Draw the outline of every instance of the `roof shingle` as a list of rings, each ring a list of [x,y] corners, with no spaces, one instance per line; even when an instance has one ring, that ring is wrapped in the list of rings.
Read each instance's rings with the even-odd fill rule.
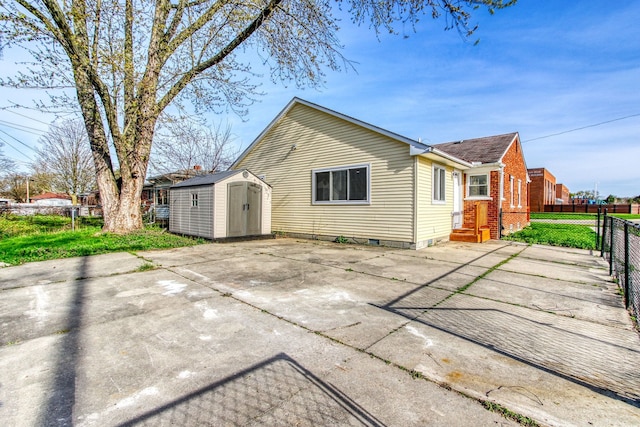
[[[436,148],[458,158],[469,162],[492,163],[500,162],[507,150],[518,134],[515,132],[511,133],[479,138],[437,144],[433,145]]]

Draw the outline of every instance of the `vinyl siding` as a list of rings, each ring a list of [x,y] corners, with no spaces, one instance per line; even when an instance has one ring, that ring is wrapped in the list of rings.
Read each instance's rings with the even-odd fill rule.
[[[170,191],[170,231],[175,233],[202,237],[212,239],[213,237],[214,213],[213,185],[209,186],[202,186],[190,188],[175,188]],[[191,193],[198,193],[198,207],[191,207]]]
[[[302,105],[295,105],[235,167],[247,168],[257,175],[266,175],[266,180],[272,187],[272,229],[293,233],[413,242],[413,205],[414,159],[410,157],[408,145],[325,113]],[[317,205],[312,204],[312,169],[348,166],[358,164],[370,164],[370,205]]]
[[[428,159],[418,156],[417,175],[417,240],[418,247],[427,245],[431,239],[433,244],[438,240],[447,239],[451,231],[452,223],[453,201],[453,180],[452,176],[453,168],[436,162],[435,164],[446,169],[445,177],[445,203],[433,203],[433,168],[434,162]]]

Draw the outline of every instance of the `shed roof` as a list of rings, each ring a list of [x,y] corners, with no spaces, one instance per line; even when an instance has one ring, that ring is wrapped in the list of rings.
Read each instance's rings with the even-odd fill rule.
[[[491,163],[501,162],[508,149],[518,136],[517,132],[505,134],[471,139],[437,144],[433,145],[438,149],[458,158],[462,159],[468,162]]]
[[[247,172],[258,178],[257,176],[250,171],[246,169],[239,169],[237,170],[231,170],[210,174],[205,175],[201,175],[194,177],[173,185],[170,187],[172,188],[191,187],[209,185],[214,185],[231,177],[240,173]],[[269,186],[269,184],[265,182],[265,185]]]

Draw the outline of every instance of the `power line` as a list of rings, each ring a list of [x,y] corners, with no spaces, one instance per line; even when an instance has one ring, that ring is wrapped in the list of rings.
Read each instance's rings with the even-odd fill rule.
[[[23,114],[21,114],[9,109],[5,109],[2,111],[6,111],[12,113],[31,120],[40,123],[44,124],[48,126],[51,124],[31,117]]]
[[[30,149],[35,152],[37,152],[37,150],[28,145],[14,137],[5,131],[1,129],[0,128],[0,132],[8,136],[17,142],[26,147]],[[2,140],[5,141],[6,143],[6,140]],[[8,142],[7,143],[8,145]]]
[[[0,124],[7,127],[24,132],[39,136],[43,134],[45,132],[40,130],[39,129],[26,126],[11,122],[3,121],[5,120],[0,120]]]
[[[15,147],[7,141],[1,137],[0,136],[0,141],[1,141],[10,147],[15,151],[19,153],[29,160],[29,161],[33,162],[33,160],[27,155]]]
[[[640,112],[636,114],[630,115],[602,122],[581,127],[573,129],[552,134],[547,135],[526,140],[522,141],[523,143],[552,137],[581,130],[598,126],[618,121],[626,119],[640,116]]]

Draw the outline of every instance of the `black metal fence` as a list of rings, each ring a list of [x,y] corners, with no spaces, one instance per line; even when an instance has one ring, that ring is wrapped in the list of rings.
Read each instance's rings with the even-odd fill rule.
[[[601,249],[601,254],[609,263],[611,276],[615,278],[623,293],[626,307],[631,310],[637,324],[640,313],[640,224],[610,216],[604,214]]]
[[[602,221],[602,216],[598,213],[574,213],[530,212],[529,226],[520,229],[520,225],[525,226],[524,222],[516,223],[518,229],[514,230],[513,221],[509,224],[506,220],[511,212],[501,212],[501,239],[521,241],[528,243],[579,248],[592,250],[599,249]]]

